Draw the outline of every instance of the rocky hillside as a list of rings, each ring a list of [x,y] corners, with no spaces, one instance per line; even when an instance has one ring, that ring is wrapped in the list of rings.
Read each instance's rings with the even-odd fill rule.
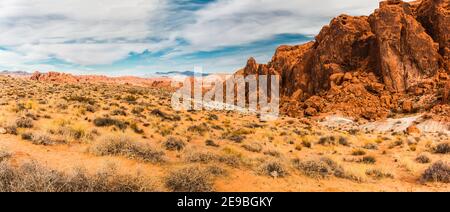
[[[282,109],[286,114],[294,116],[312,116],[324,113],[330,113],[363,118],[367,120],[377,120],[401,113],[432,112],[442,118],[450,117],[449,95],[450,85],[450,34],[450,0],[425,0],[407,3],[399,0],[389,0],[380,3],[380,8],[370,15],[357,17],[342,15],[333,19],[329,25],[324,27],[312,42],[296,46],[280,46],[268,64],[258,64],[253,58],[249,59],[245,68],[238,72],[245,75],[254,74],[277,74],[281,75]]]

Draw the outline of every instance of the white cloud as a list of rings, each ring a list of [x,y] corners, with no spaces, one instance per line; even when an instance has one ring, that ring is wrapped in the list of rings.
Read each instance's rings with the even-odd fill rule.
[[[68,62],[72,62],[84,65],[111,63],[127,56],[130,51],[141,52],[149,48],[159,49],[166,46],[159,44],[146,44],[141,41],[150,36],[158,34],[157,29],[150,29],[149,24],[153,21],[158,21],[157,15],[165,5],[165,0],[94,0],[1,0],[0,5],[0,46],[7,46],[25,55],[39,59],[50,56],[55,56]]]
[[[330,21],[330,18],[343,13],[354,15],[368,15],[378,4],[378,0],[321,0],[317,1],[303,0],[220,0],[195,13],[196,18],[196,22],[186,26],[180,34],[193,44],[192,48],[195,50],[202,49],[213,49],[222,46],[237,45],[269,38],[274,35],[285,33],[312,34],[316,34],[322,26]]]
[[[217,49],[222,47],[239,45],[270,38],[278,34],[292,33],[301,34],[316,34],[324,24],[328,23],[331,17],[344,13],[355,15],[369,14],[378,4],[378,0],[320,0],[316,1],[304,0],[218,0],[196,11],[188,10],[181,11],[175,0],[0,0],[0,47],[7,47],[11,51],[0,51],[0,65],[7,67],[31,67],[29,64],[51,58],[57,58],[73,64],[83,66],[109,64],[127,57],[130,52],[155,51],[173,47],[174,51],[162,58],[160,62],[168,62],[166,69],[173,67],[185,67],[192,64],[192,61],[170,61],[170,59],[183,54]],[[219,62],[209,59],[202,61],[206,64],[230,67],[243,62],[234,60],[239,56],[228,56]],[[178,46],[176,41],[177,37],[189,41],[189,45]],[[145,40],[148,38],[159,38],[160,42]],[[152,67],[165,66],[159,64]],[[259,57],[266,58],[265,54]]]

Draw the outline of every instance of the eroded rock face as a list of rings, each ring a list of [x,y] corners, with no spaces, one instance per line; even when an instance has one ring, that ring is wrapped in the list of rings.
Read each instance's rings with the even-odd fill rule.
[[[377,10],[370,16],[369,21],[375,34],[377,42],[376,43],[379,54],[379,64],[384,82],[388,89],[393,92],[404,92],[411,86],[415,85],[425,78],[435,75],[440,68],[439,63],[441,58],[438,52],[439,47],[427,33],[420,23],[413,17],[409,4],[399,1],[389,1],[380,3],[380,9]]]
[[[438,102],[439,91],[444,89],[444,96],[448,99],[449,87],[444,87],[446,78],[435,77],[449,72],[448,46],[449,38],[449,0],[426,0],[408,3],[398,0],[389,0],[380,3],[380,7],[370,16],[353,17],[346,15],[342,15],[332,20],[329,25],[324,27],[313,41],[297,46],[280,46],[271,61],[267,64],[259,64],[252,58],[248,61],[247,65],[243,70],[244,75],[253,74],[279,74],[281,78],[282,111],[289,115],[298,116],[325,113],[342,113],[349,116],[361,117],[371,120],[385,118],[391,113],[406,111],[411,112],[417,110],[411,105],[418,105],[422,108],[428,109]],[[310,101],[321,101],[321,107],[312,106]],[[411,108],[404,110],[403,106],[406,101]]]
[[[450,67],[450,33],[449,29],[450,21],[450,1],[446,0],[423,0],[419,5],[416,10],[416,18],[422,25],[426,30],[429,35],[433,38],[435,42],[439,43],[439,53],[443,56],[447,71]]]

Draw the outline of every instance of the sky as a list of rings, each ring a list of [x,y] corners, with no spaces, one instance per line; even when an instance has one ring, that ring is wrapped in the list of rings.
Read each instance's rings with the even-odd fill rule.
[[[351,15],[369,15],[378,5],[378,0],[199,0],[0,0],[0,70],[21,71],[57,71],[78,74],[86,74],[150,76],[157,72],[192,70],[196,67],[202,67],[205,73],[230,73],[244,66],[249,57],[255,57],[259,63],[269,62],[277,46],[284,44],[300,44],[313,39],[323,26],[329,23],[332,18],[343,13]]]

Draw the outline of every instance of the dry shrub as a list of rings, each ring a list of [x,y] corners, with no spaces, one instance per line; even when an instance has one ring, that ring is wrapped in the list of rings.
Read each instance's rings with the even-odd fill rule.
[[[450,164],[442,161],[438,161],[429,167],[422,175],[421,180],[424,182],[435,182],[450,183]]]
[[[15,124],[18,128],[33,128],[33,120],[29,118],[25,117],[21,117],[21,118],[16,119]]]
[[[379,180],[379,179],[388,178],[392,179],[395,177],[392,174],[379,169],[370,169],[366,171],[366,175]]]
[[[261,144],[254,142],[251,143],[242,145],[242,147],[246,150],[251,152],[255,152],[257,153],[261,152],[263,148]]]
[[[141,177],[129,175],[121,175],[112,169],[107,169],[99,171],[97,173],[90,175],[83,169],[75,169],[72,174],[68,174],[42,166],[34,162],[28,162],[17,166],[13,166],[7,161],[0,162],[0,192],[131,192],[154,191],[154,187],[144,182]]]
[[[287,169],[284,164],[283,165],[280,161],[274,160],[270,160],[261,164],[259,168],[258,167],[258,172],[263,175],[270,176],[275,178],[279,177],[283,177],[287,175],[288,175],[288,173]]]
[[[100,141],[94,144],[90,149],[91,152],[97,155],[102,156],[108,155],[121,156],[125,156],[131,159],[136,159],[141,160],[147,162],[151,162],[156,163],[165,161],[164,152],[157,149],[149,144],[132,141],[131,138],[124,135],[120,135],[118,136],[109,136],[104,138]]]
[[[180,151],[184,149],[186,145],[181,139],[173,138],[175,137],[170,137],[163,143],[163,147],[164,146],[166,150],[173,151]]]
[[[105,117],[103,118],[98,118],[94,119],[94,125],[98,127],[104,127],[115,126],[120,129],[123,130],[125,130],[127,127],[127,123],[124,122],[119,120]]]
[[[293,164],[295,168],[299,170],[305,175],[312,178],[320,179],[327,178],[333,176],[340,178],[347,179],[359,182],[363,180],[361,178],[349,173],[343,169],[344,168],[333,160],[329,158],[324,157],[319,160],[312,160],[303,162],[298,159],[293,160]]]
[[[433,148],[433,152],[437,154],[446,154],[450,153],[450,143],[442,143],[437,145]]]
[[[428,155],[424,154],[419,155],[416,159],[417,162],[419,163],[426,164],[431,162],[431,160]]]
[[[165,184],[169,190],[176,192],[211,192],[214,190],[213,185],[212,178],[209,172],[206,170],[196,166],[192,167],[188,167],[173,171],[168,174],[165,179]]]

